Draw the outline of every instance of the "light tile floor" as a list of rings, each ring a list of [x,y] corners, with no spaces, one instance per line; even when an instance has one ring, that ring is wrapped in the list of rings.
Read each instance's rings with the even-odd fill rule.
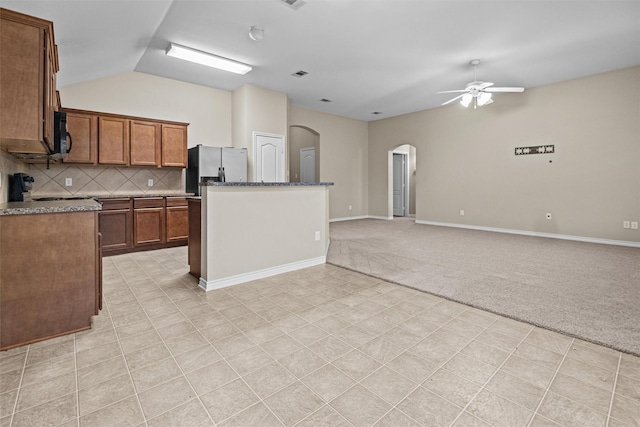
[[[198,289],[196,280],[187,274],[186,247],[104,258],[104,309],[93,321],[93,329],[0,353],[0,426],[111,426],[126,425],[167,426],[367,426],[640,426],[640,359],[585,342],[332,266],[324,265],[207,293]]]

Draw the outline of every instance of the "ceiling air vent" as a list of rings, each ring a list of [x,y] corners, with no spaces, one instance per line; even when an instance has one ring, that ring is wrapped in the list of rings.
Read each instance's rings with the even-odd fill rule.
[[[297,77],[299,78],[304,76],[308,74],[308,72],[301,70],[292,74],[292,76]]]
[[[303,0],[277,0],[281,3],[284,4],[297,11],[299,9],[307,3]]]

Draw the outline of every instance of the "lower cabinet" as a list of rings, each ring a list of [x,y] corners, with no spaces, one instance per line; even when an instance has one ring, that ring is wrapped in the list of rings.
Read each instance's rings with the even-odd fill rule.
[[[165,200],[162,196],[157,198],[137,198],[133,199],[134,207],[134,245],[138,246],[163,243],[165,242]]]
[[[99,215],[99,228],[102,235],[102,248],[103,252],[128,250],[132,248],[133,226],[132,217],[131,198],[119,198],[117,199],[102,199],[98,201],[102,203],[102,210]]]
[[[186,198],[180,197],[166,197],[166,242],[185,241],[188,239],[189,227],[189,216]]]
[[[97,314],[101,304],[101,293],[99,249],[98,211],[84,212],[49,213],[0,216],[0,257],[2,263],[0,277],[0,350],[7,349],[91,328],[91,317]]]
[[[176,246],[186,245],[188,241],[188,211],[186,197],[139,197],[137,198],[99,199],[104,208],[100,214],[100,231],[103,235],[103,242],[102,249],[105,256],[137,251],[157,249]]]

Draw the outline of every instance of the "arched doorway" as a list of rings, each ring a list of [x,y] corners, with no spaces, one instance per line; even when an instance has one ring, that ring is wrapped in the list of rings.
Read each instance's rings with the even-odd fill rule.
[[[416,211],[416,147],[409,144],[403,144],[388,152],[388,217],[415,217]]]
[[[320,182],[320,134],[309,127],[295,125],[289,127],[289,142],[288,146],[289,170],[289,182]]]

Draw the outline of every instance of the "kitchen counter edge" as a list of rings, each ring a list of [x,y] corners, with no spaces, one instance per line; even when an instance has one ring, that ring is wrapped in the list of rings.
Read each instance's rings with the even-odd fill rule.
[[[39,214],[54,213],[77,212],[98,211],[102,210],[102,205],[98,202],[92,199],[85,199],[81,200],[66,200],[44,201],[9,202],[4,204],[0,204],[0,216],[18,215]]]

